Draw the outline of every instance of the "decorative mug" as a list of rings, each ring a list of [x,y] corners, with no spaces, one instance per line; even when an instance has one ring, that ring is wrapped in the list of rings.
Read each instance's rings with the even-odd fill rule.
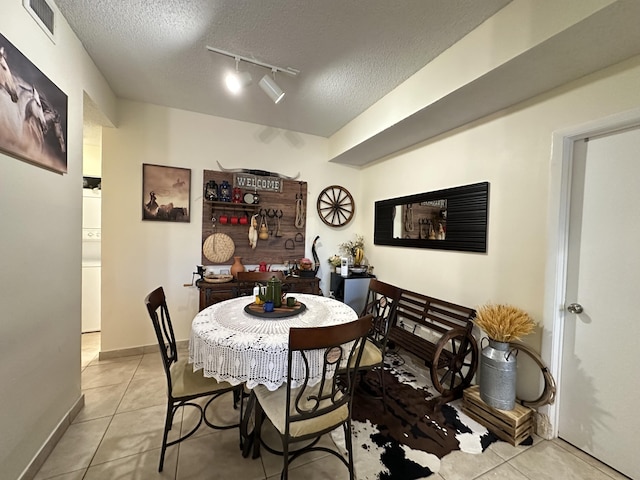
[[[274,304],[272,301],[268,301],[266,303],[265,301],[263,308],[265,313],[266,312],[273,312],[274,310]]]
[[[221,215],[219,218],[219,222],[222,224],[227,224],[229,220],[229,219],[227,215]]]
[[[287,306],[290,307],[294,307],[296,304],[296,298],[294,297],[287,297]]]
[[[234,225],[237,225],[239,220],[237,216],[236,217],[235,215],[230,217],[230,223]]]
[[[247,225],[249,222],[249,220],[247,216],[243,216],[239,218],[239,224],[242,225]]]

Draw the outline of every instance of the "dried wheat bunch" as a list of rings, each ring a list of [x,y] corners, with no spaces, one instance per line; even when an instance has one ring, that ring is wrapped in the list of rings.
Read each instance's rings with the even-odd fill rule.
[[[504,304],[488,304],[480,307],[477,311],[474,323],[484,331],[492,340],[500,342],[509,342],[519,340],[524,336],[532,332],[536,325],[533,319],[524,311],[520,308]]]

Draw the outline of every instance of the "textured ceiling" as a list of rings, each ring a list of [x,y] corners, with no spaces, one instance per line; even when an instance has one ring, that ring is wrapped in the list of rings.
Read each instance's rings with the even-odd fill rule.
[[[177,108],[327,137],[331,135],[500,9],[511,0],[226,0],[55,0],[57,5],[118,97]],[[236,67],[233,59],[206,51],[207,45],[273,65],[297,68],[302,72],[296,77],[278,73],[276,80],[286,93],[284,100],[276,106],[258,87],[257,82],[268,70],[241,62],[240,67],[253,75],[253,84],[239,96],[230,95],[223,84],[224,73]]]

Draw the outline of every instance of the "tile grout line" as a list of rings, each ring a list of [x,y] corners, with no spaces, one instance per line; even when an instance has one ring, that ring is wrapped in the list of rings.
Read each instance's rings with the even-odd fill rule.
[[[90,460],[86,470],[83,476],[83,480],[87,474],[89,469],[93,466],[92,463],[95,458],[96,454],[103,442],[107,432],[109,429],[113,421],[118,409],[121,404],[135,374],[139,367],[143,357],[142,355],[138,364],[131,377],[128,381],[123,393],[115,408],[114,413],[109,417],[111,417],[105,430]],[[99,463],[95,465],[100,465]]]

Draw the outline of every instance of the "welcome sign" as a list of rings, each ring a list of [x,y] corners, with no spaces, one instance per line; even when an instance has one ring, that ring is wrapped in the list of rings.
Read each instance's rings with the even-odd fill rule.
[[[258,176],[250,174],[239,173],[235,173],[233,177],[233,186],[246,190],[280,192],[282,192],[283,179],[278,177],[266,176]]]

